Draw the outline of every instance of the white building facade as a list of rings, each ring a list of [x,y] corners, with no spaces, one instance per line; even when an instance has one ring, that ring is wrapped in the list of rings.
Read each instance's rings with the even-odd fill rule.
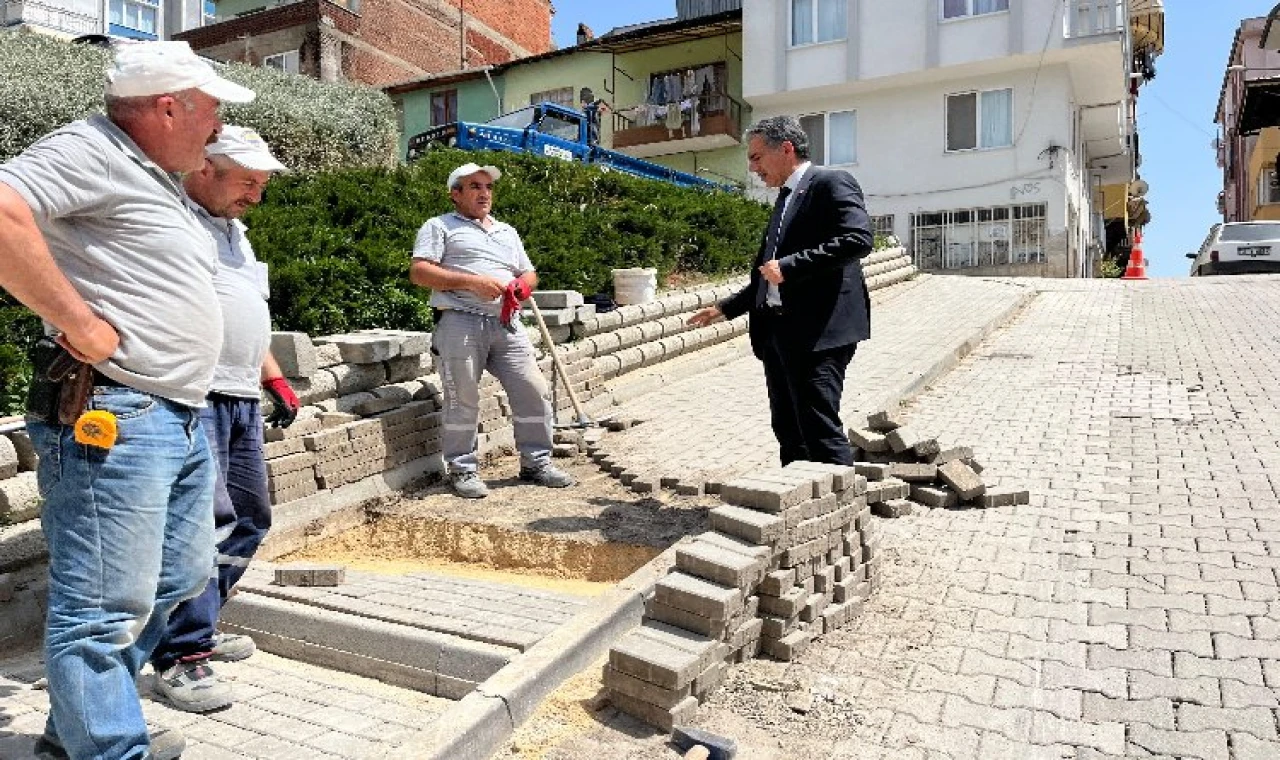
[[[22,29],[70,39],[87,35],[102,35],[117,38],[144,40],[166,39],[179,32],[213,23],[214,0],[0,0],[0,29]]]
[[[801,116],[817,163],[847,169],[861,181],[878,234],[893,234],[909,247],[921,269],[986,275],[1091,276],[1104,244],[1103,186],[1127,184],[1136,178],[1137,152],[1134,104],[1140,75],[1132,75],[1135,58],[1130,18],[1130,0],[748,0],[744,4],[744,95],[757,119],[783,114]]]

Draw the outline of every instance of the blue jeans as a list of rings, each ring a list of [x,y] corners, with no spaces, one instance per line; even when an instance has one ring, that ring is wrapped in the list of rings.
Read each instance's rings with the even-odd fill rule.
[[[180,602],[200,592],[212,567],[213,531],[211,503],[214,481],[213,461],[195,409],[127,388],[97,387],[89,406],[115,414],[119,432],[116,444],[107,450],[76,443],[71,427],[28,418],[28,430],[39,458],[38,483],[43,498],[42,525],[51,557],[45,655],[51,707],[46,730],[56,735],[73,760],[118,760],[146,757],[150,743],[134,679],[164,632],[168,615]]]
[[[170,617],[165,638],[156,648],[150,660],[157,671],[166,670],[179,660],[194,658],[211,653],[220,611],[234,585],[240,580],[271,526],[272,517],[264,453],[263,424],[258,400],[210,393],[199,418],[215,458],[217,477],[214,493],[213,510],[217,547],[215,576],[210,579],[200,595],[181,604]]]

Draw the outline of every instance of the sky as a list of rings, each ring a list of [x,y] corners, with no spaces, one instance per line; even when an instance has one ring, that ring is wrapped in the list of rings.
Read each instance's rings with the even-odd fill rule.
[[[1266,15],[1275,4],[1275,0],[1166,0],[1166,48],[1156,62],[1157,77],[1139,91],[1138,115],[1142,155],[1141,175],[1151,187],[1148,199],[1153,221],[1145,230],[1143,245],[1150,276],[1169,277],[1186,276],[1190,267],[1184,254],[1197,249],[1213,223],[1222,220],[1216,209],[1216,196],[1222,189],[1222,171],[1217,166],[1211,142],[1217,133],[1214,115],[1232,40],[1242,18]],[[554,0],[553,36],[561,48],[575,43],[577,24],[584,21],[598,36],[613,27],[675,16],[675,0],[635,0],[607,3],[596,0]]]

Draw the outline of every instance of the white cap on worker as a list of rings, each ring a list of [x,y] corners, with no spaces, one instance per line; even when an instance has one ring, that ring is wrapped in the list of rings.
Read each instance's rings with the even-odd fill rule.
[[[251,90],[220,77],[211,64],[194,53],[188,42],[174,41],[116,43],[113,64],[107,72],[105,91],[109,97],[137,97],[174,93],[190,89],[198,89],[221,102],[248,103],[254,99],[255,93]]]
[[[222,130],[217,141],[206,148],[207,155],[221,155],[250,170],[272,172],[284,172],[288,169],[272,155],[267,144],[255,130],[239,126],[225,125]]]
[[[451,190],[455,187],[459,180],[479,172],[483,172],[489,174],[493,181],[501,179],[502,173],[497,167],[491,165],[481,166],[474,163],[468,163],[458,167],[452,171],[448,178],[447,184],[447,188]]]

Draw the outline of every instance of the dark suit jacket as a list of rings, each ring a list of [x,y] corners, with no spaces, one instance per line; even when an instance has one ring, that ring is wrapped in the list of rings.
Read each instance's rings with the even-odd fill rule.
[[[784,280],[779,289],[784,313],[777,317],[750,320],[750,334],[754,355],[761,357],[767,329],[785,333],[787,346],[798,351],[821,351],[862,341],[870,337],[870,300],[860,261],[872,251],[873,237],[859,184],[848,172],[812,166],[804,173],[791,198],[783,219],[776,254]],[[743,290],[719,303],[720,309],[729,320],[754,309],[762,278],[758,270],[764,262],[765,244],[764,235],[751,272],[751,280]]]

